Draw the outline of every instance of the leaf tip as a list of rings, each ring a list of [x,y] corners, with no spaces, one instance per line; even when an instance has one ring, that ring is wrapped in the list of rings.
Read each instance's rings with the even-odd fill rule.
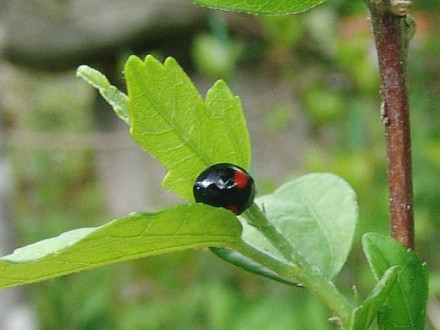
[[[167,57],[164,62],[165,67],[166,66],[173,65],[178,65],[177,60],[172,57]]]
[[[216,87],[225,88],[229,89],[228,85],[227,84],[223,79],[220,79],[216,81],[215,82],[213,86],[213,88]]]
[[[90,68],[89,66],[85,65],[81,65],[77,68],[76,73],[76,77],[82,77],[85,71],[89,68]]]
[[[144,63],[138,56],[134,55],[130,55],[127,60],[125,64],[125,71],[127,67],[135,64],[137,65],[139,64],[144,65]],[[149,56],[148,54],[147,58]]]
[[[162,66],[162,64],[157,58],[150,54],[148,54],[145,58],[144,62],[146,66],[147,65],[156,64],[156,65],[158,64]]]

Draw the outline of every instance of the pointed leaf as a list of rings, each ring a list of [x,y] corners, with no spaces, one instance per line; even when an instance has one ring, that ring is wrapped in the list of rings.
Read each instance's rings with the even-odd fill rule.
[[[130,57],[125,66],[129,100],[128,105],[130,116],[131,133],[134,140],[163,164],[168,171],[163,183],[164,187],[173,190],[186,199],[193,201],[192,186],[199,173],[212,164],[223,162],[233,163],[248,170],[250,162],[250,142],[239,98],[234,96],[223,81],[218,81],[208,93],[205,103],[188,77],[174,59],[168,58],[163,65],[150,55],[143,61],[134,56]]]
[[[413,250],[405,248],[395,240],[389,237],[374,233],[369,233],[364,235],[363,240],[363,248],[371,268],[376,278],[382,277],[386,271],[392,266],[397,265],[401,268],[396,284],[388,296],[387,302],[380,312],[378,319],[378,324],[381,329],[403,328],[410,329],[424,329],[425,314],[428,292],[428,275],[426,265],[422,263]]]
[[[127,103],[128,97],[114,86],[112,86],[104,75],[98,71],[86,65],[81,65],[77,70],[77,77],[80,77],[87,81],[89,84],[96,88],[103,97],[112,107],[116,114],[128,124],[129,119],[127,107]]]
[[[156,213],[135,213],[125,217],[117,219],[100,227],[77,229],[64,233],[59,236],[38,242],[18,249],[11,254],[0,258],[0,288],[26,284],[108,264],[186,249],[204,247],[224,246],[232,248],[240,243],[241,226],[232,212],[219,208],[215,208],[200,204],[176,206]]]
[[[257,14],[275,15],[280,14],[297,13],[305,11],[325,1],[326,0],[273,0],[269,1],[265,0],[192,0],[193,2],[210,7],[215,8]]]
[[[397,280],[397,276],[399,271],[401,270],[399,266],[393,266],[386,271],[380,281],[376,285],[372,291],[368,296],[363,302],[361,306],[357,307],[354,311],[353,318],[353,325],[349,329],[356,330],[366,330],[370,329],[370,326],[376,317],[378,313],[389,293],[393,288]]]

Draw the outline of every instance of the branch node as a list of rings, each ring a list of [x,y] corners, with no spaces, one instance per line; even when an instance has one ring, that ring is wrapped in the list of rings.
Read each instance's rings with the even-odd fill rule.
[[[412,0],[390,0],[390,9],[395,15],[400,16],[406,16],[408,13],[412,5]]]

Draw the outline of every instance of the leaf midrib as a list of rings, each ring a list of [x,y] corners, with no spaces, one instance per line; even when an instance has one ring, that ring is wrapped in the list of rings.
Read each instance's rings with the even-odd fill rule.
[[[160,107],[158,106],[156,101],[152,99],[144,92],[136,94],[133,98],[145,97],[152,106],[156,112],[166,123],[172,130],[175,134],[184,144],[188,146],[195,156],[200,159],[202,163],[206,166],[210,165],[209,158],[204,153],[203,151],[199,149],[190,142],[192,140],[184,137],[188,137],[182,132],[183,130],[176,122],[176,125],[171,125],[168,116],[164,115],[160,110],[159,112]],[[140,76],[139,70],[133,70],[132,72],[136,78],[139,85],[144,86],[143,80]],[[204,114],[206,117],[207,108],[202,99],[202,105],[204,108]],[[140,136],[151,135],[156,135],[153,133],[143,132]],[[135,127],[135,123],[132,123],[132,135]],[[143,69],[147,70],[145,63],[142,63]],[[169,71],[163,65],[163,68],[167,72]],[[176,99],[174,94],[173,100]],[[175,101],[173,103],[175,108]],[[175,109],[172,110],[174,114]],[[170,171],[174,171],[171,168]]]

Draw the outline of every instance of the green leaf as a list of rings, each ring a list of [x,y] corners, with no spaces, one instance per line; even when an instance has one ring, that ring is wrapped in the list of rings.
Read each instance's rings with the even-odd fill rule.
[[[275,272],[262,265],[249,257],[245,256],[239,252],[228,248],[211,247],[211,251],[224,260],[230,262],[230,263],[250,272],[282,283],[291,285],[296,286],[302,286],[297,283],[291,280],[283,277]]]
[[[125,67],[129,100],[128,105],[130,116],[131,133],[134,140],[162,163],[168,172],[163,182],[164,187],[174,191],[188,200],[193,201],[192,186],[199,173],[212,164],[223,162],[233,163],[248,170],[250,162],[250,143],[245,121],[241,108],[240,99],[232,94],[224,81],[217,81],[208,92],[204,102],[196,89],[188,77],[174,59],[168,58],[163,65],[150,55],[144,61],[132,55],[128,60]]]
[[[108,264],[186,249],[204,247],[228,247],[233,248],[240,244],[241,226],[232,212],[219,208],[215,208],[200,204],[176,206],[156,213],[135,213],[125,217],[117,219],[100,227],[76,229],[62,234],[60,236],[48,239],[17,249],[11,254],[0,259],[0,288],[25,284],[39,281]]]
[[[114,86],[112,86],[104,75],[98,71],[86,65],[81,65],[77,70],[77,77],[81,77],[98,90],[103,97],[112,107],[116,114],[128,124],[129,120],[127,105],[128,97]]]
[[[388,296],[387,302],[379,313],[378,320],[379,327],[382,329],[392,329],[396,328],[407,329],[424,329],[425,311],[428,294],[428,274],[426,266],[419,258],[413,250],[405,248],[395,240],[389,237],[374,233],[369,233],[364,235],[363,240],[363,246],[367,259],[374,274],[377,279],[383,276],[387,269],[395,265],[401,267],[396,284]]]
[[[265,0],[191,0],[194,2],[208,7],[220,9],[251,13],[254,14],[268,15],[289,14],[303,12],[324,2],[326,0],[269,0],[271,1]]]
[[[327,278],[331,279],[339,272],[345,262],[350,250],[358,216],[358,208],[354,192],[348,184],[340,178],[331,174],[316,173],[307,175],[299,178],[282,186],[272,194],[260,197],[256,201],[265,212],[270,222],[287,238],[290,243],[306,260],[314,269],[318,269]],[[242,218],[243,232],[243,240],[250,245],[289,267],[291,266],[265,237],[255,228],[249,225]],[[245,269],[251,269],[252,265],[248,264],[245,258],[231,261]]]
[[[269,219],[307,261],[311,266],[319,269],[324,276],[331,279],[339,272],[345,262],[350,250],[358,217],[358,208],[355,193],[345,181],[335,175],[322,173],[317,173],[304,176],[282,186],[272,194],[258,199],[257,203],[264,209]],[[281,258],[278,253],[254,227],[244,226],[244,240],[248,240],[252,244],[256,244],[260,247],[265,246],[268,251],[277,258]]]
[[[368,330],[370,326],[376,317],[385,300],[390,292],[393,288],[397,280],[398,272],[401,270],[399,266],[393,266],[386,271],[381,279],[376,285],[367,298],[363,301],[362,305],[358,307],[354,310],[353,317],[353,321],[352,326],[348,329],[357,330]]]

